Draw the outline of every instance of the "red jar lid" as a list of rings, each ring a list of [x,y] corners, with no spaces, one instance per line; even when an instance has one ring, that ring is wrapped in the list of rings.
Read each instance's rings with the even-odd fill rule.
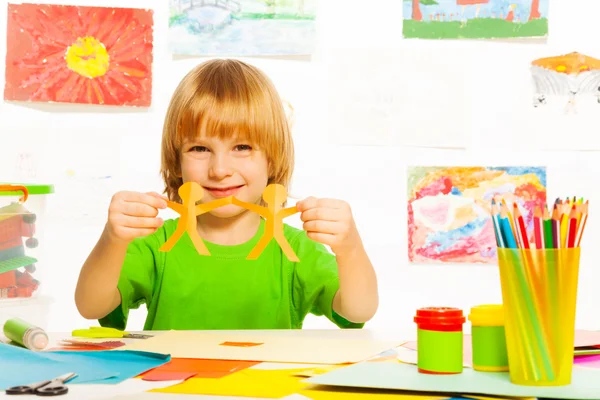
[[[459,325],[464,323],[466,319],[461,309],[449,307],[428,307],[417,310],[417,314],[414,318],[414,320],[417,324],[436,325]]]

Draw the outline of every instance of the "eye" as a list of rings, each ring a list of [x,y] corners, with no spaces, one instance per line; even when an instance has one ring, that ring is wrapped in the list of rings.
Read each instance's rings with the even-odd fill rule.
[[[244,144],[239,144],[241,145],[236,145],[235,148],[236,151],[248,151],[252,150],[252,147],[250,145]]]
[[[203,146],[193,146],[187,151],[194,152],[205,152],[210,150],[207,147]]]

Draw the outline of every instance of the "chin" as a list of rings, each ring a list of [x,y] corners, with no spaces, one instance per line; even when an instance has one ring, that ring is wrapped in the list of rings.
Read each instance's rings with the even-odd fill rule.
[[[244,208],[234,205],[227,205],[214,210],[210,212],[210,214],[216,217],[221,218],[230,218],[235,217],[241,214],[246,211]]]

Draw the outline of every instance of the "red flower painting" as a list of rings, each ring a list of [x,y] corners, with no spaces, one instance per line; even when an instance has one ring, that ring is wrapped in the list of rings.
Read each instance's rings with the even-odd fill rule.
[[[153,14],[151,10],[136,9],[35,4],[8,4],[5,100],[43,102],[53,102],[146,107],[151,104],[152,74],[152,36]]]

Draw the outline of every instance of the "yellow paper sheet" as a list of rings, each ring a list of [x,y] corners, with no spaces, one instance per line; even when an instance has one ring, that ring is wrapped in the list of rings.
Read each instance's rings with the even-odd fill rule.
[[[262,335],[250,332],[234,333],[183,331],[172,330],[168,332],[121,347],[116,350],[135,350],[169,354],[173,357],[274,362],[318,364],[333,364],[356,363],[377,355],[389,349],[399,346],[402,341],[393,342],[385,341],[347,339],[328,339],[298,336],[294,337],[284,336],[278,336],[272,333]],[[223,346],[224,342],[237,342],[262,343],[256,346]]]
[[[349,390],[342,388],[333,391],[326,387],[318,385],[308,385],[302,382],[303,369],[285,370],[271,370],[247,369],[219,379],[203,378],[191,378],[179,384],[164,388],[150,390],[151,392],[212,395],[269,398],[279,398],[294,394],[299,394],[314,400],[341,399],[367,398],[384,399],[421,400],[432,399],[437,400],[447,399],[447,396],[431,395],[424,394],[420,395],[404,393],[367,390]]]

